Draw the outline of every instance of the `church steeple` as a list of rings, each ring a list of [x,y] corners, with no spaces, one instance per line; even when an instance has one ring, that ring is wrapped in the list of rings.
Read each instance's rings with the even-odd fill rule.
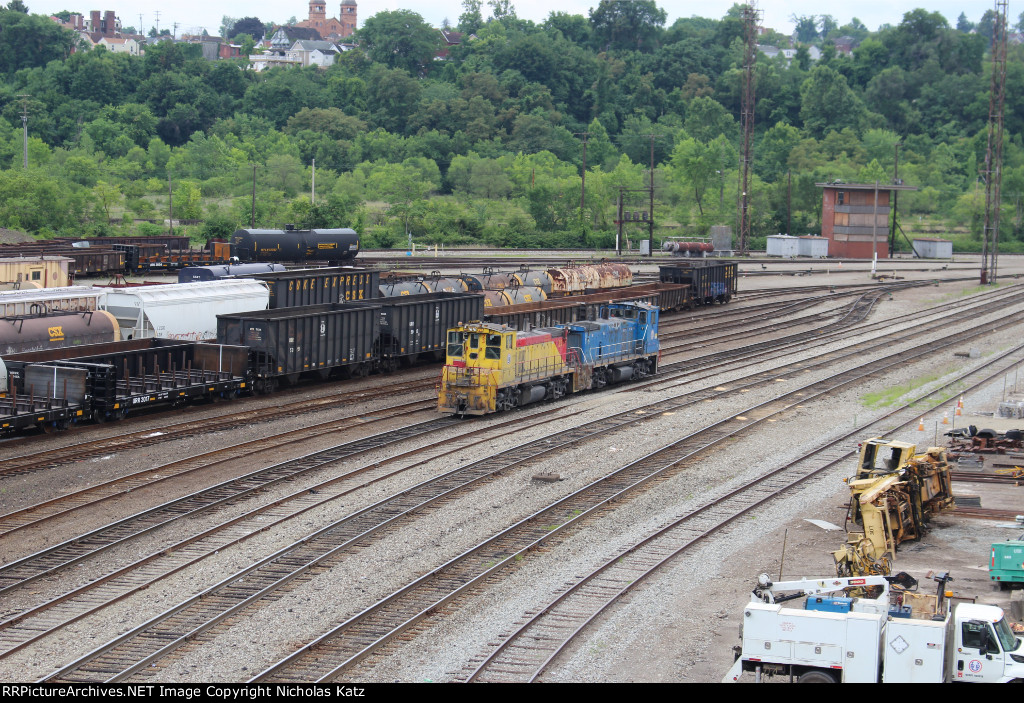
[[[310,0],[309,5],[309,19],[311,23],[317,21],[323,22],[326,18],[326,0]],[[314,24],[313,26],[318,26]]]

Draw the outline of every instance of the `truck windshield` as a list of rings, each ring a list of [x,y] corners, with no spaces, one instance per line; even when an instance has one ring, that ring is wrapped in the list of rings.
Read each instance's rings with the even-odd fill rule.
[[[1005,617],[994,624],[996,634],[999,640],[1001,647],[1004,652],[1011,652],[1016,650],[1019,643],[1008,623]]]

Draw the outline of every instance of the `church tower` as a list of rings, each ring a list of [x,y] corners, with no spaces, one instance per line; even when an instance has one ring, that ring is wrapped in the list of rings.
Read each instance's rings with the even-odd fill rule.
[[[356,0],[341,0],[339,20],[343,26],[341,36],[349,36],[356,31],[357,25],[357,4]]]
[[[307,26],[319,29],[323,28],[326,18],[326,0],[310,0],[309,5],[309,17]]]

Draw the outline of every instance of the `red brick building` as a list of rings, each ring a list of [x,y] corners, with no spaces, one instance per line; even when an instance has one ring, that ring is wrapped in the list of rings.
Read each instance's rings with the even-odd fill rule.
[[[830,256],[840,258],[853,258],[872,259],[872,251],[877,251],[878,258],[889,258],[889,238],[892,196],[895,191],[914,191],[917,187],[885,183],[877,184],[855,184],[835,182],[815,184],[823,189],[822,226],[821,235],[830,240],[828,250]]]
[[[296,26],[313,29],[317,31],[322,39],[338,39],[350,36],[355,32],[357,25],[357,5],[356,0],[341,0],[339,18],[326,18],[326,0],[309,0],[309,16],[307,20],[297,23]]]

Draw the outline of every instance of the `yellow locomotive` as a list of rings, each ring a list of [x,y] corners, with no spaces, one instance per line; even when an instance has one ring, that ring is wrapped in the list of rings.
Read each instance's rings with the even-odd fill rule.
[[[438,410],[443,413],[478,415],[507,410],[543,400],[555,400],[567,394],[656,373],[659,357],[659,344],[657,336],[659,311],[656,307],[642,303],[612,303],[600,308],[600,319],[525,331],[489,323],[473,322],[462,324],[448,332],[446,358],[438,393]]]

